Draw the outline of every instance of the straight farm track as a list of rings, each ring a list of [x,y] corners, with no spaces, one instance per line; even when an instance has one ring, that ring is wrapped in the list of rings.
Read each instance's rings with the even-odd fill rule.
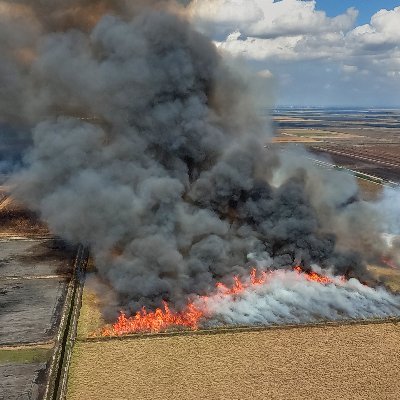
[[[132,399],[150,400],[189,399],[213,400],[282,399],[377,399],[398,400],[400,391],[400,325],[397,321],[371,324],[345,324],[251,331],[234,331],[221,334],[201,334],[161,336],[142,336],[103,341],[79,341],[75,343],[69,377],[67,400]]]

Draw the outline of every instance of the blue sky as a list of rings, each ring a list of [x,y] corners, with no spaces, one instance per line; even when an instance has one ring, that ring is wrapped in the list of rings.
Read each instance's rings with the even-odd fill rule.
[[[192,0],[191,7],[195,22],[201,31],[210,36],[221,50],[244,60],[265,79],[269,79],[275,89],[275,97],[278,104],[292,105],[395,106],[400,107],[400,1],[378,0],[278,0]]]
[[[397,6],[400,6],[400,0],[317,0],[317,9],[325,11],[327,15],[332,17],[345,12],[347,8],[354,7],[359,10],[359,16],[357,20],[357,24],[365,24],[369,22],[372,15],[379,10],[384,8],[388,9],[392,9]]]

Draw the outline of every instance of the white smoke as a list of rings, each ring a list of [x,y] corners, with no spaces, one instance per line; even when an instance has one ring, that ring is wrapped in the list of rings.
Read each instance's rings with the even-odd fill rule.
[[[196,306],[203,310],[207,318],[206,326],[231,325],[254,325],[291,324],[320,322],[328,320],[340,320],[384,318],[394,316],[400,316],[400,296],[394,295],[381,287],[375,289],[364,285],[354,278],[346,281],[339,277],[330,277],[332,283],[325,284],[309,280],[306,274],[293,271],[277,270],[269,273],[265,284],[251,285],[236,294],[227,294],[223,289],[218,290],[211,296],[198,298],[195,302]]]
[[[381,198],[372,206],[382,219],[383,224],[383,229],[386,234],[395,235],[400,235],[400,190],[397,188],[385,187]]]

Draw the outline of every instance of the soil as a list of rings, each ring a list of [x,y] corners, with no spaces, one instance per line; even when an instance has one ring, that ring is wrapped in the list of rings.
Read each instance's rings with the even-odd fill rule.
[[[41,376],[46,367],[46,363],[32,363],[28,364],[14,364],[0,365],[0,399],[11,400],[40,400],[42,390],[41,383]]]

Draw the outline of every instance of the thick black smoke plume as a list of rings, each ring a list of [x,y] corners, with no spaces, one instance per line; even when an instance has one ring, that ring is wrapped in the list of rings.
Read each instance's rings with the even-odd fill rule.
[[[190,294],[206,294],[216,282],[246,272],[255,263],[284,269],[300,264],[308,269],[313,263],[341,274],[368,279],[364,265],[365,257],[371,257],[380,252],[380,242],[370,218],[364,218],[371,211],[361,202],[350,202],[358,192],[353,178],[317,169],[295,149],[281,153],[263,147],[273,133],[262,117],[252,90],[257,84],[226,62],[209,39],[197,32],[186,18],[184,8],[170,2],[78,1],[21,1],[0,1],[0,49],[3,55],[0,64],[0,119],[32,127],[34,145],[26,158],[27,168],[14,177],[15,195],[39,213],[54,232],[68,240],[89,245],[100,277],[115,292],[119,305],[135,309],[142,305],[158,305],[163,298],[179,307]]]

